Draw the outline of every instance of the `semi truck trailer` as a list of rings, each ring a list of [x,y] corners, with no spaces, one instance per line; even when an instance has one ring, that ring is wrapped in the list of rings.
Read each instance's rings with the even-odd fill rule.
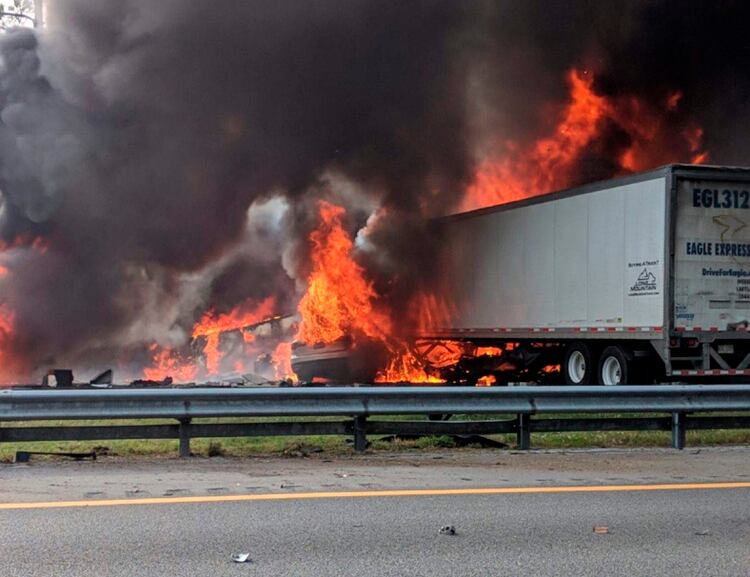
[[[419,336],[430,340],[448,340],[515,350],[516,358],[542,358],[542,362],[559,362],[560,376],[566,383],[611,385],[669,380],[722,380],[750,373],[750,169],[676,164],[650,171],[443,218],[438,222],[445,261],[443,268],[452,309],[449,319]]]

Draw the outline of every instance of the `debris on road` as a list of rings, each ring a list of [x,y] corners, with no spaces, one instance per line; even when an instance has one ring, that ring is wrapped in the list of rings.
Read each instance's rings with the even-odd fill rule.
[[[71,458],[77,461],[88,459],[95,461],[97,457],[97,453],[95,451],[91,452],[60,452],[38,451],[17,451],[15,455],[15,463],[28,463],[33,455],[51,456]]]
[[[251,563],[252,561],[250,557],[249,553],[239,553],[232,555],[232,561],[236,563]]]
[[[455,527],[451,525],[447,525],[442,527],[439,531],[439,534],[444,535],[455,535],[456,533]]]
[[[609,530],[608,527],[604,526],[594,526],[592,531],[596,534],[609,534]]]
[[[108,387],[113,385],[113,373],[112,369],[107,369],[89,381],[88,383],[94,387]]]
[[[510,446],[505,443],[479,435],[474,434],[472,435],[450,435],[457,447],[462,447],[476,445],[486,448],[507,448]]]
[[[712,533],[708,530],[698,530],[700,531],[695,531],[695,533],[694,534],[698,536],[707,536],[711,534]]]

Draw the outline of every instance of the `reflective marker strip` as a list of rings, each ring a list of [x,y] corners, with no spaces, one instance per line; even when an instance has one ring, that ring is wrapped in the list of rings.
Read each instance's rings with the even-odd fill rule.
[[[701,369],[697,369],[693,370],[673,370],[671,374],[677,376],[713,376],[750,375],[750,369],[743,370],[733,369],[724,370],[722,369],[711,369],[707,370]]]
[[[655,332],[659,333],[663,332],[663,327],[558,327],[518,327],[514,328],[502,327],[493,327],[491,328],[467,328],[449,329],[447,328],[435,329],[436,333],[449,333],[454,331],[460,334],[489,332],[494,333],[549,333],[571,331],[578,333],[601,332],[601,333],[624,332]],[[680,331],[679,326],[675,330]]]

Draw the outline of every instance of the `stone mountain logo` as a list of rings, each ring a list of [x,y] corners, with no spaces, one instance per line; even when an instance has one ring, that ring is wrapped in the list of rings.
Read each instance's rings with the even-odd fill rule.
[[[640,293],[650,291],[657,291],[657,281],[655,275],[645,268],[644,268],[638,276],[634,285],[629,288],[632,293]]]

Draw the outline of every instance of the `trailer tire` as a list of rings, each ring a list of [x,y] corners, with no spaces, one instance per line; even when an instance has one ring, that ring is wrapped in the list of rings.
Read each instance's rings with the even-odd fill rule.
[[[628,384],[633,376],[633,368],[632,356],[622,346],[616,345],[605,348],[600,358],[597,372],[599,381],[602,385],[609,386],[614,386]]]
[[[562,370],[566,385],[589,385],[595,383],[595,375],[596,361],[594,352],[592,348],[589,344],[582,341],[578,341],[569,345],[566,350]]]

